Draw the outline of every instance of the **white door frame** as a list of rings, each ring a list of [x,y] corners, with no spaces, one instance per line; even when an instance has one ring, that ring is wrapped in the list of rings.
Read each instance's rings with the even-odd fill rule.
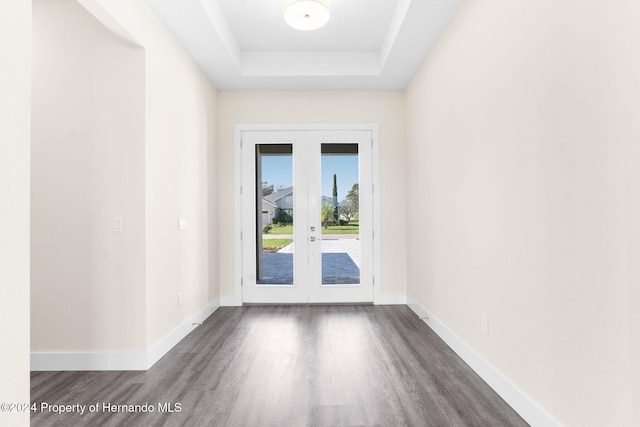
[[[242,173],[241,145],[243,132],[270,131],[369,131],[372,138],[372,174],[373,184],[371,190],[373,194],[372,246],[373,254],[372,258],[373,268],[373,302],[375,303],[380,300],[380,255],[379,230],[380,226],[379,167],[379,137],[378,124],[370,123],[363,124],[359,123],[349,124],[235,124],[234,141],[234,193],[235,197],[234,204],[235,211],[234,218],[234,285],[235,293],[233,297],[224,296],[220,298],[226,303],[223,305],[242,305],[242,219],[242,203],[241,199]]]

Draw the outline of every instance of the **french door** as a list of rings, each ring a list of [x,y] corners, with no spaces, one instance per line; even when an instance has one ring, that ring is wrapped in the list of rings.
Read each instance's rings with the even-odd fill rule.
[[[337,303],[373,301],[373,241],[372,152],[372,131],[319,130],[315,131],[290,130],[286,131],[243,131],[241,137],[242,192],[241,197],[242,293],[244,303]]]

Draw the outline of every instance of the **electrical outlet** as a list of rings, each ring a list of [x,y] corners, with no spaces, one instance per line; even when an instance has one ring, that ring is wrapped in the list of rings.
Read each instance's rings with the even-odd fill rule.
[[[185,218],[179,218],[179,230],[183,231],[187,229],[187,222]]]
[[[181,306],[183,303],[183,294],[184,293],[180,292],[178,294],[178,306]]]
[[[489,317],[483,314],[481,316],[481,331],[487,336],[489,336]]]

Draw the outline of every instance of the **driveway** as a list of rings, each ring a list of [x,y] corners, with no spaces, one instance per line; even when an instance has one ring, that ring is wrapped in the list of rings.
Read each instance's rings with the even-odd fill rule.
[[[360,242],[357,235],[324,235],[321,242],[322,254],[322,283],[327,285],[334,284],[349,284],[360,283]],[[257,283],[268,284],[293,284],[293,264],[294,242],[274,253],[262,253],[262,268],[263,278]],[[286,235],[277,238],[292,238]]]

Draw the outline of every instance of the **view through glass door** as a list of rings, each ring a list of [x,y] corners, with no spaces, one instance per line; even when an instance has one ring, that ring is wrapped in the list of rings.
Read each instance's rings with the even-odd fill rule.
[[[254,303],[357,302],[369,302],[373,300],[372,247],[372,227],[373,209],[371,191],[360,191],[361,188],[372,189],[371,150],[371,131],[245,131],[242,135],[242,265],[243,301]]]

